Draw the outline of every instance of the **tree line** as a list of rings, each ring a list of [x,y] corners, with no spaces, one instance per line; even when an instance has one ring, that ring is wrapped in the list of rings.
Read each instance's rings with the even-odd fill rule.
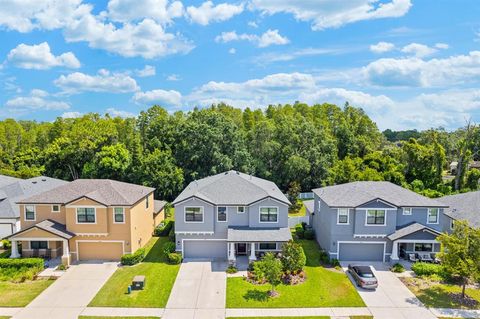
[[[468,162],[476,156],[480,137],[478,128],[472,124],[451,133],[441,128],[419,132],[393,133],[383,134],[363,110],[347,104],[342,107],[331,104],[311,105],[297,103],[270,106],[265,109],[239,109],[223,104],[214,105],[209,108],[170,113],[160,106],[154,106],[130,119],[92,113],[78,118],[58,118],[52,122],[42,122],[7,119],[0,121],[0,173],[25,178],[41,174],[67,180],[82,178],[110,178],[155,187],[157,197],[172,200],[190,181],[233,169],[271,180],[286,192],[291,186],[307,191],[317,187],[359,180],[383,180],[395,183],[432,197],[457,191],[476,189],[480,175],[478,171],[468,169]],[[459,159],[460,174],[451,181],[444,178],[447,161]]]

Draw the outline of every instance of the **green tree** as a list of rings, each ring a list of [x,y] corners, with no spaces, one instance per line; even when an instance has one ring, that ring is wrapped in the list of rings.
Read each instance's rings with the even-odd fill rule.
[[[276,286],[281,283],[282,268],[282,264],[280,260],[275,257],[272,253],[267,253],[264,257],[261,262],[263,263],[264,267],[264,274],[267,281],[271,286],[270,295],[274,297],[277,293],[275,290]]]
[[[100,152],[96,153],[92,162],[86,163],[83,168],[82,177],[87,178],[108,178],[112,179],[123,180],[127,171],[131,164],[132,158],[130,153],[126,147],[122,144],[118,143],[119,144],[110,145],[102,147]]]
[[[300,184],[295,181],[291,183],[289,188],[287,192],[288,198],[289,200],[292,204],[289,209],[290,211],[294,212],[298,212],[302,206],[304,204],[298,199],[300,192]]]
[[[476,190],[479,188],[480,174],[480,170],[476,169],[477,168],[473,168],[468,171],[466,181],[466,187],[467,187],[471,190]]]
[[[283,271],[288,272],[297,272],[302,270],[306,263],[306,256],[302,247],[300,244],[296,243],[292,240],[290,240],[282,246],[282,253],[281,260]]]

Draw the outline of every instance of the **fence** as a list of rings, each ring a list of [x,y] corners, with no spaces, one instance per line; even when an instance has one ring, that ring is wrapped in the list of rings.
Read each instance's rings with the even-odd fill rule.
[[[296,227],[294,226],[303,222],[304,222],[308,225],[309,225],[310,220],[309,216],[300,216],[290,217],[289,215],[288,220],[288,224],[289,228]]]
[[[314,196],[313,192],[307,192],[303,193],[300,193],[298,198],[301,199],[313,199],[314,197]]]

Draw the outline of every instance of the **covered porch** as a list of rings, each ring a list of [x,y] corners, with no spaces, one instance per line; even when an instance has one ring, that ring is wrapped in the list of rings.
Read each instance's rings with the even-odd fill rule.
[[[228,259],[230,264],[236,264],[237,256],[248,256],[248,261],[252,262],[263,256],[266,252],[281,252],[283,243],[284,243],[292,239],[291,233],[288,228],[259,228],[237,227],[230,227],[228,230],[227,240],[228,244]]]
[[[63,225],[51,220],[46,220],[15,233],[7,237],[11,242],[12,245],[10,258],[31,257],[39,257],[47,259],[60,258],[62,263],[66,265],[70,265],[70,260],[69,241],[74,235],[66,230],[64,225]],[[22,244],[21,253],[18,247],[20,243]]]

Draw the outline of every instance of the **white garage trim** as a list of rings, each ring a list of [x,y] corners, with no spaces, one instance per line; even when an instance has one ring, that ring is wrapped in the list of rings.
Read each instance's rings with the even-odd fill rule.
[[[181,248],[182,260],[184,257],[184,242],[187,241],[222,241],[227,242],[227,239],[182,239],[181,242]]]
[[[386,242],[370,241],[337,241],[337,252],[335,253],[339,258],[340,254],[340,244],[344,244],[342,243],[349,244],[383,244],[383,262],[385,262],[386,250]]]
[[[76,260],[79,261],[79,253],[76,253],[76,252],[79,252],[79,245],[78,245],[79,242],[95,242],[95,243],[122,243],[122,251],[124,255],[126,252],[125,252],[125,241],[122,240],[78,240],[76,241],[76,252],[75,253],[76,253]]]

